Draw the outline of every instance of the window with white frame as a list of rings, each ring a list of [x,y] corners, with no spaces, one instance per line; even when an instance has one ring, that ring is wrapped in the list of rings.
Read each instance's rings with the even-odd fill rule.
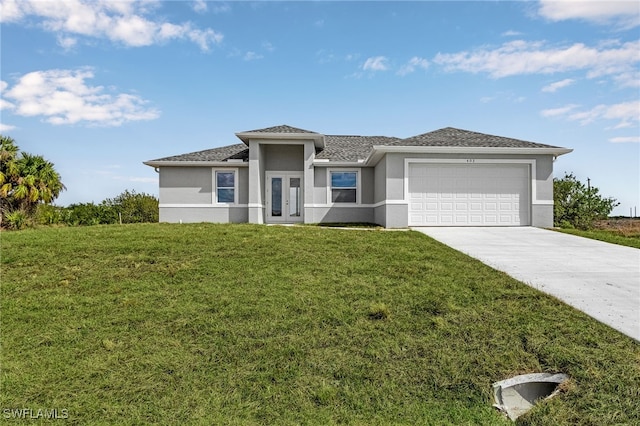
[[[331,203],[357,203],[358,197],[357,191],[358,191],[358,171],[330,171],[330,187]]]
[[[216,186],[215,190],[216,198],[216,203],[236,203],[236,172],[232,170],[230,171],[215,171],[215,182]]]

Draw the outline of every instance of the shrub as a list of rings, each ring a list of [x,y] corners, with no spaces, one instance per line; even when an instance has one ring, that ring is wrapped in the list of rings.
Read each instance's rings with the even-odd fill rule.
[[[137,193],[133,191],[126,190],[122,193],[113,199],[106,199],[101,205],[112,208],[121,215],[122,223],[138,223],[159,222],[158,200],[152,195],[144,193]]]
[[[46,204],[38,204],[35,215],[35,222],[40,225],[56,225],[66,223],[65,219],[67,215],[67,208]]]
[[[6,213],[4,219],[8,228],[15,230],[20,230],[26,227],[29,223],[29,215],[25,211],[21,210],[16,210],[11,212]]]
[[[607,198],[600,195],[598,188],[586,185],[579,181],[572,173],[566,174],[562,179],[554,179],[554,225],[566,228],[591,229],[596,220],[606,218],[619,203],[613,198]]]
[[[70,225],[87,225],[110,224],[116,224],[118,219],[117,212],[111,206],[98,205],[91,203],[79,203],[70,205],[67,209],[68,213],[65,219],[66,223]]]

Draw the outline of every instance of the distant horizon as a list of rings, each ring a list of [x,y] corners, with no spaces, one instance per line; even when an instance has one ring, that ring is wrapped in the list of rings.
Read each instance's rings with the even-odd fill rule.
[[[640,206],[640,9],[636,1],[590,2],[550,1],[512,2],[446,1],[400,2],[289,2],[125,1],[96,3],[84,0],[63,0],[55,2],[1,0],[0,133],[13,138],[21,151],[42,156],[53,163],[67,188],[53,204],[61,206],[90,202],[98,203],[128,190],[158,196],[158,175],[143,161],[239,143],[234,133],[283,124],[331,135],[374,135],[404,138],[448,127],[574,149],[558,158],[554,166],[556,178],[570,172],[621,203],[611,214],[626,217]]]

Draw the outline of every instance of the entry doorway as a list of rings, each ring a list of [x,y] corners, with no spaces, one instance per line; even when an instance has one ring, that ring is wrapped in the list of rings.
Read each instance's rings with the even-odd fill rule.
[[[267,223],[294,223],[303,221],[303,172],[266,172],[266,188],[265,192],[266,202],[266,219]]]

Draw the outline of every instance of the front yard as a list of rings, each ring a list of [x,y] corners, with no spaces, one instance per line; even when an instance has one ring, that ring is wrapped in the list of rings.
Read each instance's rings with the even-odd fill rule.
[[[517,374],[543,371],[568,373],[573,379],[559,396],[540,405],[519,420],[526,424],[636,424],[640,422],[640,344],[577,311],[419,233],[243,225],[163,225],[155,224],[31,230],[1,234],[1,329],[2,337],[0,406],[6,419],[11,409],[64,409],[71,424],[190,424],[510,424],[492,406],[491,383]]]

